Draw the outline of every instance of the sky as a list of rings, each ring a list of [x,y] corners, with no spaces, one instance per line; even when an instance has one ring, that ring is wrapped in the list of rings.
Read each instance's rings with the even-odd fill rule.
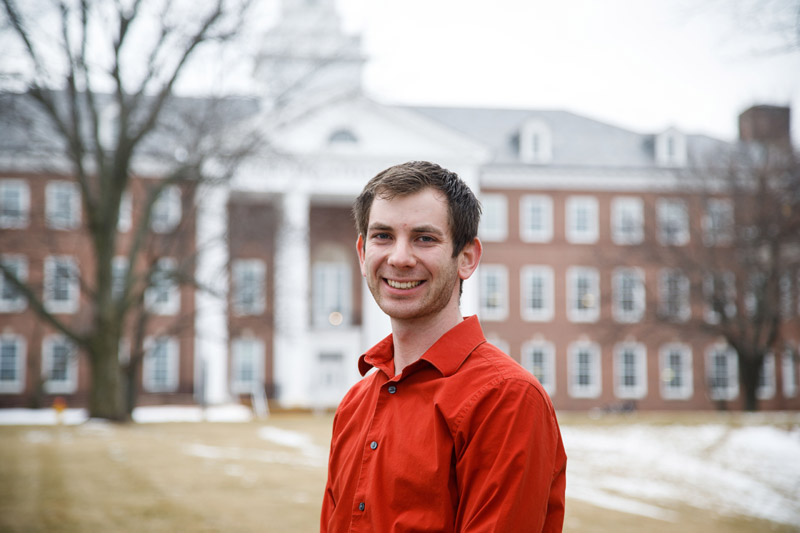
[[[381,102],[406,104],[563,109],[641,132],[655,132],[674,126],[688,133],[702,133],[732,141],[737,135],[737,115],[755,103],[793,106],[793,137],[800,140],[800,44],[793,53],[767,53],[782,36],[777,32],[758,32],[745,7],[754,4],[773,4],[775,0],[566,0],[554,1],[532,0],[337,0],[346,32],[361,34],[368,60],[363,81],[368,94]],[[762,8],[758,22],[771,23]]]

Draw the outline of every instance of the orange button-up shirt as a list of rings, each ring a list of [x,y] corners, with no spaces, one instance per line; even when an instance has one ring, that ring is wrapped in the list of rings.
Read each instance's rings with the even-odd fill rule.
[[[322,509],[321,530],[336,533],[350,531],[377,533],[407,531],[487,531],[500,532],[561,531],[564,517],[566,456],[552,403],[539,382],[510,357],[486,342],[477,318],[471,316],[445,334],[417,361],[395,377],[391,334],[358,360],[362,376],[372,368],[378,369],[355,385],[342,400],[334,420],[327,482]]]

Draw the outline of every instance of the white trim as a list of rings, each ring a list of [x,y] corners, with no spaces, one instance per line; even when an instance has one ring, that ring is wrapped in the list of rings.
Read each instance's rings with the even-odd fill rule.
[[[27,344],[26,340],[22,335],[6,332],[0,334],[0,357],[2,354],[2,349],[4,344],[9,343],[13,343],[15,347],[13,372],[15,380],[4,379],[3,372],[6,369],[2,367],[3,360],[0,358],[0,394],[21,394],[25,391],[27,351]]]
[[[182,214],[181,195],[181,190],[175,185],[171,185],[166,187],[162,190],[152,206],[150,222],[151,229],[156,233],[168,233],[175,229],[181,221]]]
[[[702,218],[701,224],[703,232],[703,241],[706,246],[722,246],[729,245],[733,242],[734,223],[734,206],[732,200],[728,198],[711,198],[706,201],[705,211]]]
[[[644,344],[636,342],[626,342],[618,343],[614,348],[614,390],[616,398],[625,399],[639,399],[644,398],[647,394],[648,389],[647,384],[647,350]],[[635,367],[631,376],[625,375],[626,367],[624,358],[627,353],[633,355],[633,363]],[[635,382],[631,384],[624,383],[627,377],[631,377]]]
[[[77,228],[81,222],[81,198],[80,191],[76,183],[70,181],[60,180],[55,180],[47,183],[45,193],[45,220],[48,228],[63,230],[68,230]],[[62,203],[66,200],[66,204]]]
[[[49,312],[56,313],[72,314],[78,311],[80,294],[79,272],[77,262],[73,256],[47,256],[44,263],[44,289],[43,302],[45,307]],[[67,284],[59,289],[66,292],[66,298],[56,299],[54,291],[60,288],[54,284],[62,278],[56,278],[56,273],[65,272],[69,275],[69,279],[60,282]],[[66,267],[66,271],[60,270]]]
[[[42,355],[42,374],[44,381],[44,389],[47,394],[71,394],[77,391],[78,358],[76,348],[65,336],[58,334],[47,335],[43,340]],[[66,356],[68,360],[63,363],[64,380],[53,380],[54,350],[59,346],[65,348],[67,352]]]
[[[739,392],[737,354],[733,348],[722,343],[717,343],[710,346],[706,349],[706,370],[708,393],[712,400],[733,400],[738,396]],[[725,357],[725,367],[726,375],[722,376],[716,376],[716,364],[717,356]],[[718,379],[724,380],[727,385],[723,388],[718,388],[714,386],[714,382]]]
[[[536,376],[549,395],[553,395],[556,390],[555,348],[553,343],[540,339],[534,339],[523,343],[521,351],[520,360],[523,367]],[[540,365],[535,362],[533,358],[536,351],[540,353],[542,358]]]
[[[0,179],[0,228],[9,229],[20,229],[25,228],[29,225],[30,207],[30,192],[28,183],[21,179]],[[18,215],[9,215],[4,212],[5,201],[5,196],[10,189],[17,189],[19,194]]]
[[[569,345],[568,350],[568,394],[574,398],[596,398],[600,396],[602,389],[602,377],[601,350],[598,344],[588,341],[576,341]],[[582,353],[589,357],[587,361],[586,360],[589,382],[582,384],[578,382],[580,375],[578,374],[580,362],[578,358]]]
[[[596,268],[589,267],[569,267],[566,272],[567,318],[572,322],[595,322],[599,319],[600,311],[600,303],[599,274]],[[579,289],[577,284],[583,278],[588,284],[587,290],[582,292],[579,299]]]
[[[659,243],[665,246],[678,246],[687,245],[690,240],[690,230],[688,209],[685,200],[676,198],[659,198],[656,202],[657,236]]]
[[[142,365],[142,379],[143,387],[146,392],[176,392],[179,384],[179,355],[180,347],[178,338],[170,336],[160,336],[156,337],[148,337],[145,341],[145,354]],[[154,360],[157,349],[163,349],[164,363]],[[155,379],[154,372],[164,371],[163,383]],[[159,363],[163,364],[163,369],[154,365]]]
[[[524,242],[536,242],[538,243],[549,242],[553,239],[553,202],[551,196],[536,194],[521,196],[519,203],[519,223],[520,239]],[[536,228],[532,228],[534,221],[531,215],[534,208],[536,208],[540,219]]]
[[[508,197],[504,194],[482,194],[480,199],[483,209],[479,229],[479,235],[482,241],[489,242],[502,242],[506,240],[508,235]]]
[[[691,317],[690,279],[679,269],[662,268],[659,272],[659,314],[666,319],[678,322],[685,322]],[[678,307],[674,310],[670,304],[674,299]],[[673,277],[676,284],[675,287],[670,281]],[[673,288],[678,292],[673,295],[672,291]]]
[[[762,364],[760,379],[756,392],[757,398],[760,400],[767,400],[773,398],[776,392],[776,356],[772,352],[765,354]]]
[[[480,288],[480,316],[482,320],[489,321],[500,321],[508,319],[508,270],[506,265],[498,264],[486,264],[481,266],[479,270]],[[487,288],[487,284],[490,279],[496,280],[496,286],[492,288],[491,295]]]
[[[232,294],[231,301],[233,313],[237,316],[261,315],[266,307],[266,266],[263,260],[242,258],[232,261]]]
[[[162,257],[158,261],[156,266],[152,273],[150,285],[145,291],[144,297],[145,305],[149,311],[156,315],[169,316],[175,316],[180,310],[180,299],[181,295],[180,286],[172,277],[177,269],[177,263],[175,259],[166,257]]]
[[[257,387],[264,388],[264,371],[265,345],[263,341],[257,337],[235,337],[231,343],[231,392],[235,394],[253,394]],[[242,369],[245,364],[249,364],[252,377],[249,381],[241,379]]]
[[[330,327],[349,326],[352,322],[352,279],[353,273],[351,264],[346,261],[315,261],[312,266],[312,284],[311,288],[313,305],[312,310],[312,323],[314,327]]]
[[[644,204],[642,199],[637,197],[614,197],[611,202],[611,231],[612,241],[618,245],[633,245],[642,244],[644,237]]]
[[[783,396],[786,398],[793,398],[797,396],[798,388],[797,366],[795,357],[796,353],[790,346],[784,349],[782,356],[782,384]]]
[[[2,273],[0,273],[0,312],[23,312],[27,307],[28,302],[26,297],[20,292],[15,289]],[[16,265],[10,268],[14,270],[18,279],[23,282],[27,281],[28,275],[28,264],[27,259],[24,255],[18,254],[4,254],[0,256],[0,262],[4,263],[7,268],[10,265]],[[7,288],[14,296],[14,298],[4,298],[3,295]]]
[[[568,242],[575,244],[592,244],[597,242],[599,234],[598,221],[598,203],[597,198],[590,196],[571,196],[566,199],[565,214],[565,235]]]
[[[646,304],[645,291],[645,275],[642,269],[634,267],[621,267],[615,269],[613,273],[613,300],[612,311],[615,321],[623,323],[633,323],[641,321],[644,317]],[[623,303],[629,301],[633,309],[625,309]],[[626,285],[626,279],[630,279],[631,286]],[[631,291],[630,295],[626,295],[626,288]]]

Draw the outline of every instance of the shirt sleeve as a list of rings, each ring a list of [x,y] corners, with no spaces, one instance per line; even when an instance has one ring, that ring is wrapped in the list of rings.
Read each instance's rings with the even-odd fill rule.
[[[456,518],[456,531],[463,532],[496,531],[529,531],[560,532],[563,525],[566,457],[554,411],[549,398],[533,384],[523,379],[510,379],[484,387],[471,398],[458,423],[455,439],[457,480],[460,498]]]
[[[327,478],[322,504],[320,520],[320,532],[324,533],[328,531],[328,525],[335,509],[335,500],[333,496],[332,482],[331,461],[333,457],[334,447],[336,436],[337,421],[339,416],[338,411],[334,418],[330,451]]]

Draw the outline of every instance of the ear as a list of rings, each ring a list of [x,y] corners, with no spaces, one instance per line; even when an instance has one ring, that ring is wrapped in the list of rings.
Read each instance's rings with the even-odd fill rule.
[[[356,244],[357,253],[358,255],[361,273],[363,277],[366,277],[365,264],[365,245],[363,235],[359,234]]]
[[[479,263],[482,253],[482,245],[477,236],[474,240],[466,245],[459,254],[458,261],[458,270],[460,279],[465,280],[469,278],[475,271]]]

